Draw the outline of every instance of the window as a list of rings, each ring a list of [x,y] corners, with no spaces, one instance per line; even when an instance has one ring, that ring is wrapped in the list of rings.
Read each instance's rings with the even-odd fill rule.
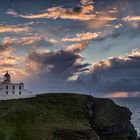
[[[13,86],[13,91],[15,88],[15,86]]]
[[[21,90],[21,86],[19,86],[20,91]]]
[[[21,91],[19,93],[21,96]]]
[[[6,91],[6,94],[8,94],[8,91]]]
[[[8,85],[6,85],[6,89],[8,89]]]

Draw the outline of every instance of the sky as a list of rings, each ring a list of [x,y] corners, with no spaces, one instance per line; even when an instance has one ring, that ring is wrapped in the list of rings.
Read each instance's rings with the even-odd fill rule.
[[[11,75],[14,82],[24,81],[26,87],[35,93],[58,92],[71,92],[92,94],[93,96],[108,97],[135,97],[140,96],[140,8],[140,0],[60,0],[1,0],[0,3],[0,76],[2,80],[4,74],[7,70]]]

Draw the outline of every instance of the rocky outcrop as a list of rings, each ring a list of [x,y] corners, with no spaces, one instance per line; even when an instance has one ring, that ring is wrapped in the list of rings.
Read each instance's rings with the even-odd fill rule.
[[[134,127],[131,122],[130,123],[132,113],[131,113],[129,109],[116,105],[112,100],[108,99],[95,98],[91,96],[85,96],[86,100],[85,99],[85,104],[83,109],[83,113],[88,121],[90,129],[88,130],[82,130],[60,129],[56,129],[53,133],[53,139],[51,140],[136,140],[137,134],[136,129],[135,131]]]
[[[92,129],[95,130],[95,131],[100,138],[102,140],[136,140],[137,134],[136,129],[135,131],[134,127],[131,122],[130,123],[132,113],[131,113],[129,109],[116,105],[112,100],[108,99],[93,98],[92,96],[88,96],[85,110],[90,124],[91,124]]]

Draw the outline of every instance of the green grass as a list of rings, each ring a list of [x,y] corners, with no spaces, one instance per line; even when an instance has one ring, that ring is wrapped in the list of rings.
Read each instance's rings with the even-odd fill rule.
[[[53,131],[60,128],[63,129],[82,130],[86,130],[90,129],[87,120],[83,111],[84,106],[86,98],[83,94],[83,96],[75,94],[43,94],[45,95],[40,95],[35,98],[25,99],[20,100],[2,101],[0,103],[0,140],[48,140],[51,138]]]

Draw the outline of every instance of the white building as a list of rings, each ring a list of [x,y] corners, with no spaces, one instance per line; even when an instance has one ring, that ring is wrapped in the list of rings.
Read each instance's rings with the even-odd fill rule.
[[[4,78],[3,82],[0,83],[0,100],[6,100],[15,99],[28,98],[35,97],[35,95],[31,94],[33,93],[25,89],[24,88],[24,84],[23,82],[19,83],[12,83],[11,81],[11,77],[7,71],[5,75],[4,74]]]

